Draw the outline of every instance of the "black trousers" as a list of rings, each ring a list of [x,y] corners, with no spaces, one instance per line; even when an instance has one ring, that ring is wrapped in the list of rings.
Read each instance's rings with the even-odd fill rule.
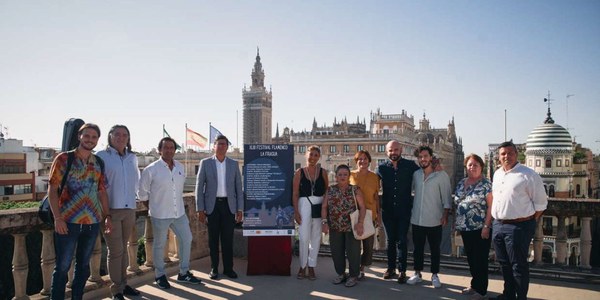
[[[405,272],[407,268],[408,245],[407,236],[410,224],[410,215],[404,215],[396,213],[384,211],[382,216],[387,238],[387,262],[389,270],[395,270],[396,266],[400,272]]]
[[[235,222],[235,215],[231,213],[227,200],[222,198],[219,198],[212,213],[207,216],[208,220],[208,238],[211,262],[211,269],[212,269],[218,272],[219,262],[219,241],[221,248],[224,272],[233,271],[233,237]]]
[[[478,230],[470,231],[460,231],[463,240],[464,248],[466,253],[470,271],[472,277],[471,282],[471,288],[481,295],[486,295],[488,287],[488,261],[492,235],[490,234],[488,239],[481,238],[482,229]]]
[[[439,273],[440,261],[440,248],[442,236],[442,226],[428,227],[420,226],[412,224],[412,227],[414,250],[413,254],[414,258],[414,271],[422,271],[424,263],[424,248],[426,240],[428,241],[431,254],[431,273],[435,274]]]

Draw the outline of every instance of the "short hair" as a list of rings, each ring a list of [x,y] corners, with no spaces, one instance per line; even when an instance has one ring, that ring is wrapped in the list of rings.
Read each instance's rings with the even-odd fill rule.
[[[91,123],[85,123],[80,127],[78,131],[78,135],[81,135],[85,129],[91,129],[97,132],[99,138],[101,136],[101,132],[99,127],[98,126],[98,125]]]
[[[177,147],[177,143],[176,142],[173,138],[169,137],[164,137],[159,141],[158,148],[159,152],[162,148],[165,142],[171,142],[173,143],[175,147]]]
[[[219,140],[224,140],[226,141],[228,146],[230,145],[230,141],[228,139],[225,135],[220,134],[216,136],[213,142],[213,145],[216,145]]]
[[[497,149],[498,149],[498,152],[501,148],[512,147],[513,147],[516,153],[518,150],[515,144],[511,141],[506,141],[500,144]]]
[[[476,161],[482,168],[484,167],[484,163],[482,158],[476,154],[472,153],[465,157],[464,162],[464,166],[466,167],[469,160],[472,159]]]
[[[335,172],[336,176],[340,170],[345,169],[350,173],[350,168],[349,166],[345,164],[340,164],[342,165],[337,166]]]
[[[433,150],[428,146],[421,146],[417,148],[414,153],[414,154],[417,158],[422,151],[426,151],[430,154],[429,155],[433,157]]]
[[[111,136],[113,132],[117,129],[124,129],[127,133],[129,137],[126,147],[126,152],[132,152],[132,147],[130,142],[131,140],[131,135],[129,129],[124,125],[120,125],[119,124],[112,126],[111,129],[110,129],[107,137],[109,146],[114,148],[114,147],[111,142]]]
[[[315,151],[320,155],[321,155],[321,151],[319,146],[315,145],[312,145],[308,147],[306,153],[309,153],[314,150]]]
[[[355,163],[357,162],[361,154],[364,154],[367,158],[369,162],[369,164],[372,160],[370,153],[366,150],[359,150],[359,151],[355,153],[354,158]]]

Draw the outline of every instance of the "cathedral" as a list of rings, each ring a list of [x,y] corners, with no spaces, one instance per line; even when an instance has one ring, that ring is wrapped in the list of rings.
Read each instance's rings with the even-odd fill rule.
[[[245,85],[242,91],[243,103],[243,144],[267,144],[271,143],[272,133],[272,91],[266,89],[264,84],[265,74],[262,65],[258,49],[257,50],[256,60],[251,74],[252,84],[248,89]]]

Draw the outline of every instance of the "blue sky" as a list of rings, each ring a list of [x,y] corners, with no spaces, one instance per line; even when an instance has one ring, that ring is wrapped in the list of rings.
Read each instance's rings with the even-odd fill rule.
[[[60,146],[63,122],[72,116],[99,124],[104,131],[100,144],[106,145],[105,134],[113,124],[125,124],[131,129],[134,151],[146,151],[154,147],[162,136],[163,123],[176,140],[183,141],[185,124],[207,137],[209,121],[238,145],[242,140],[242,87],[249,83],[258,45],[266,75],[265,83],[273,90],[273,133],[277,124],[299,131],[310,128],[314,117],[321,126],[346,117],[350,121],[368,119],[370,112],[378,109],[387,114],[400,113],[403,109],[414,116],[416,125],[425,112],[433,127],[445,127],[454,116],[457,133],[462,138],[465,152],[483,154],[488,144],[504,140],[504,110],[507,114],[507,136],[523,143],[532,129],[544,121],[547,107],[542,99],[551,91],[553,117],[558,124],[567,127],[567,94],[575,94],[568,101],[568,127],[577,141],[597,152],[600,148],[600,54],[600,1],[197,1],[0,1],[0,123],[8,129],[9,136],[24,140],[25,145]]]

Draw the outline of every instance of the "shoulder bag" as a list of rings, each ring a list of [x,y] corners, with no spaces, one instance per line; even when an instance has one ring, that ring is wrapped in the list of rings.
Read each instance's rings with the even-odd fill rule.
[[[354,235],[355,239],[360,240],[366,239],[375,234],[375,229],[372,218],[372,212],[370,209],[366,209],[365,215],[363,223],[363,235],[358,235],[354,228],[355,228],[355,224],[359,223],[359,208],[354,191],[351,185],[351,187],[353,196],[356,207],[356,210],[350,214],[352,230]]]

